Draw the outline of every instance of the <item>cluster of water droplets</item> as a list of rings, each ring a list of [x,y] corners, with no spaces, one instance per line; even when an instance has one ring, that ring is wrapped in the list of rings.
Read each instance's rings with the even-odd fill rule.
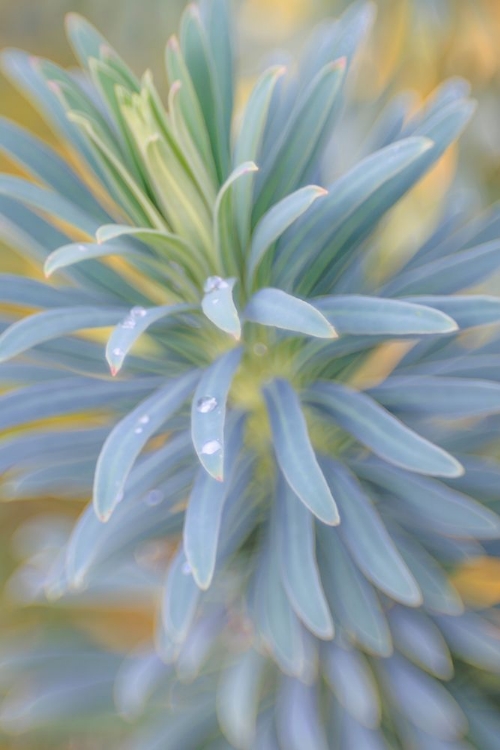
[[[229,283],[221,277],[217,276],[211,276],[206,279],[204,286],[204,292],[207,294],[218,290],[225,289],[229,288]]]
[[[144,415],[139,418],[137,425],[134,430],[135,434],[140,434],[143,432],[144,426],[145,425],[149,423],[150,419],[149,415]]]
[[[120,327],[123,329],[131,330],[135,328],[137,324],[138,319],[144,317],[147,313],[146,309],[140,306],[136,306],[131,309],[129,313],[120,324]]]

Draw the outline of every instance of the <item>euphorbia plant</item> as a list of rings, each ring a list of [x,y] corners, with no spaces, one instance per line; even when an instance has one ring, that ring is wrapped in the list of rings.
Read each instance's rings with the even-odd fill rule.
[[[473,112],[464,83],[444,85],[423,109],[411,115],[388,109],[371,136],[374,151],[328,186],[322,185],[326,150],[340,116],[353,54],[371,19],[370,6],[359,5],[315,36],[297,66],[267,69],[257,82],[240,117],[234,118],[233,38],[225,3],[216,1],[185,10],[179,35],[167,44],[168,98],[163,102],[149,73],[138,78],[88,23],[71,15],[67,33],[83,70],[73,74],[13,51],[4,54],[4,68],[46,116],[65,148],[63,156],[7,120],[0,125],[0,144],[35,180],[6,175],[0,178],[3,235],[13,248],[44,269],[47,281],[4,275],[0,281],[3,304],[42,310],[13,322],[5,312],[0,347],[4,379],[17,385],[0,397],[0,426],[9,432],[0,446],[0,463],[6,470],[16,463],[10,494],[92,497],[44,578],[45,594],[68,603],[101,590],[134,596],[143,588],[161,601],[156,644],[124,661],[71,640],[57,648],[45,646],[9,664],[11,674],[32,673],[32,694],[5,700],[2,719],[6,728],[30,728],[87,714],[109,714],[113,691],[119,712],[139,721],[129,740],[133,748],[267,748],[298,749],[463,748],[462,737],[487,750],[496,742],[493,716],[477,721],[477,707],[487,702],[453,675],[453,655],[482,669],[500,669],[499,639],[490,614],[466,613],[448,572],[500,534],[485,476],[499,471],[475,455],[500,407],[493,333],[487,342],[468,330],[500,322],[500,300],[466,293],[500,266],[500,241],[495,214],[464,226],[448,214],[419,250],[387,279],[372,276],[378,223],[457,138]],[[144,573],[137,550],[158,539],[168,553],[163,570]],[[78,333],[112,327],[105,337]]]

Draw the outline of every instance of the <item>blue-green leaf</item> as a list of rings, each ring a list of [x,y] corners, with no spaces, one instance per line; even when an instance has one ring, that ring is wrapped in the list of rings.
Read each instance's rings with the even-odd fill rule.
[[[333,638],[334,626],[322,586],[315,554],[315,540],[313,516],[281,478],[277,489],[277,520],[273,527],[276,538],[281,569],[281,575],[284,587],[291,604],[297,615],[316,636],[323,639]]]
[[[42,312],[26,317],[10,326],[0,337],[0,361],[5,361],[43,342],[85,329],[111,326],[115,324],[123,314],[123,310],[114,308],[104,309],[97,307],[63,307]]]
[[[298,680],[284,677],[277,698],[277,726],[280,742],[280,746],[289,750],[328,750],[329,745],[325,734],[325,730],[321,719],[317,687],[305,684]]]
[[[321,338],[335,338],[337,334],[335,329],[322,314],[312,305],[279,289],[271,288],[266,288],[258,291],[252,296],[245,310],[244,315],[247,320],[267,326],[274,327]]]
[[[260,264],[273,245],[281,236],[299,217],[303,215],[312,204],[318,198],[327,194],[326,190],[317,186],[306,186],[289,195],[275,205],[264,215],[255,228],[247,262],[247,285],[250,289],[256,273]]]
[[[450,653],[445,640],[436,625],[421,611],[409,611],[400,607],[391,609],[390,618],[391,631],[397,649],[416,664],[422,667],[441,679],[448,680],[453,676],[453,665]]]
[[[224,427],[226,411],[226,403],[233,378],[241,360],[243,349],[236,348],[228,352],[213,363],[202,375],[193,398],[191,418],[191,427],[193,443],[201,464],[210,475],[219,481],[224,479]]]
[[[415,580],[408,569],[376,511],[354,476],[341,463],[331,460],[322,460],[321,465],[325,476],[337,501],[342,522],[339,528],[339,533],[354,560],[365,576],[390,597],[409,606],[418,606],[422,600],[421,593]]]
[[[235,339],[239,340],[241,333],[241,325],[237,310],[233,300],[233,289],[236,279],[232,278],[226,280],[216,276],[208,278],[205,284],[204,289],[205,294],[202,300],[202,309],[207,318],[212,322],[220,329],[232,335]]]
[[[195,370],[170,382],[140,404],[115,426],[104,444],[97,463],[94,484],[93,500],[96,513],[102,521],[108,520],[116,505],[122,499],[125,483],[137,457],[151,436],[177,411],[194,388],[199,375]]]
[[[426,732],[444,740],[452,740],[462,735],[467,730],[467,723],[465,717],[459,707],[445,688],[438,682],[399,656],[394,655],[391,659],[384,660],[383,669],[387,678],[387,684],[393,701],[410,722]]]
[[[377,688],[374,678],[365,659],[359,651],[334,643],[325,645],[323,652],[324,656],[325,676],[332,691],[341,705],[358,721],[366,727],[374,728],[379,725],[381,710]]]
[[[328,382],[317,382],[306,393],[306,399],[329,415],[335,422],[386,461],[414,472],[432,475],[454,477],[464,473],[460,463],[445,451],[431,443],[411,430],[367,395],[356,391],[344,385]]]
[[[434,479],[407,473],[395,467],[385,465],[378,461],[372,459],[356,463],[355,467],[358,474],[384,488],[398,497],[407,507],[406,511],[412,515],[412,524],[423,524],[425,528],[432,529],[443,535],[462,538],[495,539],[500,533],[500,517],[471,498]]]
[[[449,333],[457,330],[458,326],[453,318],[439,310],[432,309],[432,298],[424,298],[421,305],[399,300],[355,295],[335,295],[315,299],[314,304],[335,327],[340,334],[367,335],[393,335],[400,336],[409,335]],[[418,297],[413,302],[419,302]]]
[[[93,236],[98,228],[99,222],[70,199],[49,189],[40,186],[18,177],[4,174],[0,176],[0,193],[16,199],[28,206],[66,223],[87,234]]]
[[[453,318],[461,329],[490,324],[500,322],[500,298],[491,296],[474,294],[465,296],[455,295],[421,295],[408,298],[408,302],[415,303],[440,310]]]
[[[224,459],[224,481],[217,481],[201,467],[192,490],[186,511],[183,538],[184,550],[194,578],[198,586],[203,590],[209,589],[214,574],[222,515],[226,498],[231,486],[231,479],[234,474],[236,461],[242,445],[242,419],[232,423],[227,431],[227,446]]]
[[[323,576],[325,591],[335,622],[339,622],[355,641],[369,652],[382,656],[388,656],[392,651],[392,645],[390,631],[378,599],[372,587],[354,565],[338,536],[337,530],[317,523],[318,559]]]
[[[160,378],[151,377],[115,383],[88,377],[64,378],[40,383],[11,391],[0,396],[0,429],[9,429],[27,423],[50,417],[78,413],[82,410],[107,407],[113,410],[128,402],[133,402],[159,385]]]
[[[455,653],[459,655],[461,659],[479,668],[500,673],[500,633],[497,625],[473,612],[468,612],[458,617],[440,616],[437,622],[443,631],[450,646]]]
[[[438,377],[419,375],[413,376],[390,376],[380,385],[369,391],[385,406],[406,412],[413,412],[426,415],[430,414],[450,418],[478,417],[500,413],[500,383],[489,381],[464,378]]]
[[[90,259],[101,258],[105,258],[111,256],[140,257],[139,252],[130,246],[125,244],[111,243],[105,245],[92,243],[72,243],[61,247],[52,252],[46,259],[44,265],[44,272],[46,277],[51,276],[55,271]]]
[[[257,714],[259,705],[259,691],[261,684],[265,662],[262,656],[252,648],[240,657],[236,663],[225,671],[219,684],[217,696],[217,711],[222,730],[232,744],[236,747],[250,747],[255,739]]]
[[[163,626],[171,639],[177,644],[184,642],[188,634],[196,612],[201,593],[193,578],[183,551],[181,550],[177,554],[170,565],[163,595],[161,613]]]
[[[236,186],[240,183],[253,185],[253,174],[259,169],[253,162],[245,162],[234,169],[220,189],[216,201],[214,211],[214,242],[219,261],[225,275],[236,274],[240,271],[241,260],[239,256],[238,243],[235,235],[236,231],[233,207],[233,194]]]
[[[268,69],[257,82],[250,96],[242,118],[240,130],[236,138],[233,157],[233,163],[234,167],[246,161],[258,161],[273,91],[278,79],[286,70],[280,66]],[[252,208],[252,196],[253,182],[249,180],[236,183],[233,188],[236,221],[238,229],[241,247],[245,249],[249,240]]]
[[[167,305],[146,309],[139,306],[132,308],[128,314],[121,321],[111,334],[106,347],[106,358],[110,367],[111,373],[114,377],[122,367],[126,356],[139,337],[154,323],[167,317],[193,309],[189,305],[183,304]]]
[[[264,388],[264,395],[271,425],[274,449],[278,463],[289,485],[311,512],[325,523],[334,525],[339,523],[338,510],[319,465],[309,438],[306,422],[297,394],[287,381],[277,378]]]

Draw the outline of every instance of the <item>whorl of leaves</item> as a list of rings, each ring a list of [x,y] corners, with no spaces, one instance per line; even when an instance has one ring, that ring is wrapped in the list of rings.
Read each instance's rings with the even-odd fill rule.
[[[500,268],[500,219],[497,209],[466,226],[452,206],[420,249],[384,280],[369,271],[377,258],[377,226],[394,204],[417,183],[458,136],[474,111],[464,82],[454,80],[440,88],[422,110],[411,114],[391,101],[367,136],[371,151],[330,185],[322,186],[326,150],[348,94],[346,83],[355,51],[371,23],[372,7],[357,3],[338,21],[320,28],[296,67],[267,69],[258,80],[240,117],[234,117],[233,35],[224,1],[186,9],[179,34],[167,43],[168,99],[163,103],[148,72],[140,80],[87,22],[71,15],[67,31],[82,70],[69,72],[15,50],[3,55],[4,70],[44,115],[64,148],[64,156],[8,120],[0,122],[0,146],[28,176],[0,176],[1,239],[50,277],[50,282],[5,274],[0,277],[2,382],[0,463],[10,498],[93,498],[72,530],[38,526],[36,554],[53,549],[45,573],[28,562],[11,580],[10,589],[24,601],[57,600],[61,607],[151,597],[160,602],[156,643],[121,660],[72,634],[34,645],[8,643],[0,671],[2,683],[12,688],[0,712],[4,731],[77,731],[93,717],[95,733],[116,731],[118,746],[138,750],[252,748],[264,750],[496,749],[500,725],[487,696],[488,680],[463,679],[464,669],[500,672],[500,640],[492,612],[466,612],[449,575],[454,566],[489,549],[500,533],[497,514],[499,465],[481,456],[499,425],[500,391],[496,326],[500,321],[500,299],[468,292]],[[139,552],[152,546],[173,550],[163,569],[143,568]],[[136,723],[126,729],[115,713]]]

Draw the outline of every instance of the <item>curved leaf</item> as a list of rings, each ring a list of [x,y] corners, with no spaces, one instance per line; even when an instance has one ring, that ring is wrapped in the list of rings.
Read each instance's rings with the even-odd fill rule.
[[[236,278],[225,279],[215,276],[207,279],[204,288],[205,294],[202,300],[202,308],[204,313],[209,320],[220,329],[232,335],[235,339],[239,340],[241,333],[241,325],[237,310],[233,300],[233,288],[236,282]]]
[[[194,619],[201,593],[191,574],[190,569],[183,552],[179,551],[170,565],[163,594],[161,613],[163,628],[176,645],[184,642]]]
[[[291,385],[286,381],[277,378],[265,387],[263,391],[270,420],[274,449],[278,463],[289,485],[308,509],[325,523],[333,525],[340,523],[337,507],[320,468],[310,441],[305,420],[298,397]]]
[[[107,327],[116,323],[124,313],[121,309],[104,309],[92,307],[62,307],[56,309],[42,312],[26,317],[10,326],[0,337],[0,361],[5,361],[43,342],[85,329]]]
[[[424,298],[421,304],[405,301],[375,297],[369,297],[357,295],[336,295],[314,299],[314,304],[341,334],[366,335],[394,335],[401,336],[408,335],[449,333],[457,330],[458,326],[454,319],[440,310],[432,309],[432,298]],[[413,301],[418,303],[418,297]]]
[[[277,517],[274,529],[281,569],[281,575],[284,587],[291,604],[297,615],[316,636],[323,639],[331,639],[334,633],[334,626],[322,586],[315,555],[315,541],[313,517],[308,510],[299,500],[281,478],[277,490]]]
[[[336,338],[337,334],[335,329],[322,314],[311,304],[278,289],[266,288],[258,291],[252,296],[244,312],[246,320],[268,326],[274,327],[321,338]]]
[[[146,309],[140,306],[132,308],[127,315],[113,331],[106,346],[106,358],[110,367],[111,374],[114,376],[119,372],[128,353],[140,336],[152,325],[156,322],[170,316],[185,312],[193,308],[185,303],[176,305],[167,305]]]
[[[324,460],[320,462],[324,474],[336,498],[342,522],[339,528],[339,533],[355,562],[366,577],[388,596],[409,606],[418,606],[422,600],[421,593],[416,582],[398,551],[375,509],[352,474],[341,464],[332,460]]]
[[[324,646],[324,657],[325,675],[331,689],[339,702],[352,717],[368,728],[374,728],[379,725],[381,710],[377,688],[374,678],[364,657],[357,650],[344,647],[334,643]]]
[[[217,711],[222,730],[232,744],[236,747],[250,747],[255,738],[257,715],[259,703],[259,690],[263,676],[264,660],[262,656],[252,648],[239,658],[235,665],[226,670],[218,687],[217,700]]]
[[[140,404],[115,426],[104,444],[97,463],[94,482],[93,501],[97,516],[103,521],[107,521],[117,504],[122,498],[126,481],[137,457],[151,436],[177,411],[194,388],[199,375],[197,371],[192,371],[170,382]]]
[[[247,262],[247,286],[250,290],[259,265],[273,245],[290,226],[320,197],[326,195],[328,191],[315,185],[302,188],[284,198],[271,208],[262,218],[257,225],[252,236],[252,240]]]
[[[198,385],[192,402],[191,423],[191,432],[194,446],[201,464],[210,475],[219,481],[224,479],[224,452],[225,448],[224,427],[228,394],[231,387],[232,381],[241,360],[243,349],[236,348],[228,352],[217,360],[203,373]]]
[[[450,477],[458,476],[464,472],[460,463],[444,450],[434,445],[410,429],[368,396],[339,383],[327,382],[318,382],[306,391],[306,400],[326,412],[335,422],[369,448],[377,455],[390,463],[418,473]]]

